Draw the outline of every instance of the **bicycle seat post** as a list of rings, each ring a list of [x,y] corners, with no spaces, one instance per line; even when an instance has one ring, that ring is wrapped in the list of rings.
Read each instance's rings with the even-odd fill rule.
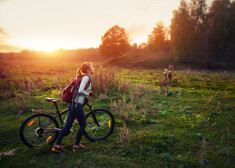
[[[52,103],[56,108],[56,112],[59,113],[59,110],[56,102],[52,102]]]

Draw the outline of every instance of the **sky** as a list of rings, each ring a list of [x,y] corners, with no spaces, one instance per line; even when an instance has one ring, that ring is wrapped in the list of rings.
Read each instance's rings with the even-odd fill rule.
[[[62,48],[67,49],[71,49],[97,47],[101,44],[101,38],[109,28],[115,25],[125,28],[133,44],[135,41],[138,45],[142,42],[147,42],[148,36],[152,31],[158,21],[163,21],[165,26],[170,26],[172,15],[172,11],[178,8],[181,0],[0,0],[0,52],[19,51],[25,49],[50,51]],[[207,3],[210,4],[212,0],[207,0]]]

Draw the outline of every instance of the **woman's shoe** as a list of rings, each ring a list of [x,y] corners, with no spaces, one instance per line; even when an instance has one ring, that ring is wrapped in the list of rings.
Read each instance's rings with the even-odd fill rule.
[[[65,149],[65,146],[61,144],[60,147],[63,149]]]
[[[60,147],[58,148],[55,144],[51,150],[54,152],[58,152],[59,153],[60,152],[64,152],[65,151],[64,147]]]
[[[77,151],[84,151],[88,150],[88,147],[86,147],[81,144],[80,143],[78,147],[73,146],[73,150],[74,152]]]

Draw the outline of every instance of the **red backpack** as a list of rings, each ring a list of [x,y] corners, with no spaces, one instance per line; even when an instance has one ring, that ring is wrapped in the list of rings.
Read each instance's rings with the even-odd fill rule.
[[[63,90],[62,94],[62,98],[64,102],[71,103],[72,101],[75,90],[79,89],[78,88],[77,86],[80,86],[81,80],[83,76],[82,77],[73,79],[73,81]],[[89,76],[89,80],[87,84],[84,89],[85,90],[89,87],[90,83],[90,78]]]

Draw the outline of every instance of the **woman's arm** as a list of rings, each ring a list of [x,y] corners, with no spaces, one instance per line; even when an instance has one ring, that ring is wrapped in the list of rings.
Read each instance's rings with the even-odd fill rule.
[[[87,76],[86,76],[82,77],[82,78],[78,92],[80,94],[85,96],[89,96],[89,93],[86,91],[84,89],[87,84],[89,80],[89,77]]]

